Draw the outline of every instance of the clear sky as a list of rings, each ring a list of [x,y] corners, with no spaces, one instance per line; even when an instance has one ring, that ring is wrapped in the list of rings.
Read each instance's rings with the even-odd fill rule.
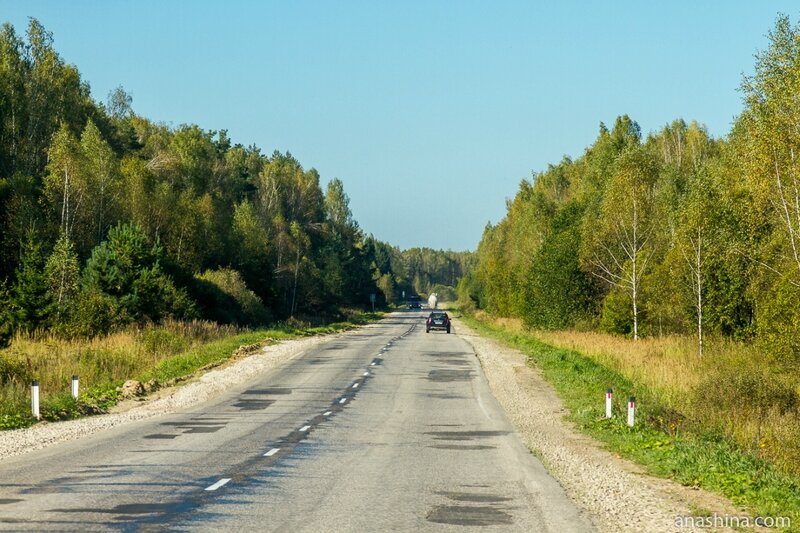
[[[120,84],[132,95],[134,112],[172,126],[193,122],[206,129],[227,129],[234,142],[258,145],[264,153],[289,150],[307,168],[316,167],[325,183],[334,176],[343,179],[355,217],[365,232],[403,248],[422,246],[459,250],[475,248],[488,221],[497,222],[505,213],[505,200],[515,195],[519,182],[567,155],[577,157],[596,137],[600,121],[611,124],[618,115],[628,113],[647,134],[678,118],[699,120],[715,136],[725,136],[741,107],[739,84],[753,69],[753,54],[767,46],[766,36],[779,12],[788,14],[795,25],[800,19],[800,5],[789,1],[562,1],[556,2],[332,1],[71,1],[0,0],[0,18],[24,32],[29,15],[38,18],[54,35],[56,48],[67,62],[76,64],[98,100],[105,102],[109,92]]]

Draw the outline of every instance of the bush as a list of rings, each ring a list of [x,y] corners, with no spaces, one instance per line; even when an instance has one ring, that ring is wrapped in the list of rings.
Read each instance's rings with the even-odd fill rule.
[[[200,301],[208,315],[207,317],[224,323],[259,325],[269,324],[271,318],[270,313],[256,294],[249,289],[239,273],[231,269],[209,270],[198,276],[199,286],[203,287]]]
[[[800,307],[796,304],[800,298],[800,288],[793,285],[786,279],[779,279],[770,287],[769,296],[759,303],[757,320],[759,340],[762,345],[780,360],[800,362]]]
[[[0,385],[4,385],[14,381],[24,383],[29,381],[30,376],[25,364],[20,361],[11,359],[7,354],[0,353]]]
[[[143,350],[147,353],[153,355],[171,355],[179,353],[183,351],[187,348],[187,342],[181,336],[163,328],[154,328],[150,327],[145,330],[141,337],[141,342]]]
[[[120,308],[116,299],[98,290],[89,289],[83,291],[78,298],[66,329],[69,336],[91,337],[109,332],[131,321],[131,317],[125,311]]]
[[[602,314],[600,324],[601,329],[606,332],[615,334],[628,335],[632,334],[633,328],[633,320],[630,296],[622,289],[615,288],[608,295],[603,302]]]

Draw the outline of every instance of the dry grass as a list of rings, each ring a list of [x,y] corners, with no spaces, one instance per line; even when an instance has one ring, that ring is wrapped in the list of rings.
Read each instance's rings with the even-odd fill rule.
[[[637,341],[603,333],[568,331],[538,331],[527,331],[550,345],[576,351],[588,356],[602,365],[617,372],[648,391],[653,400],[669,412],[677,413],[682,425],[675,430],[710,431],[727,435],[742,446],[786,471],[800,473],[800,375],[797,368],[777,362],[755,346],[717,338],[707,339],[704,356],[699,356],[695,338],[675,336],[641,339]],[[493,321],[508,331],[524,332],[525,328],[519,320],[499,319]]]
[[[20,404],[26,404],[31,380],[38,380],[43,395],[56,395],[69,390],[72,374],[79,377],[82,390],[93,387],[105,387],[140,374],[162,360],[198,345],[236,334],[236,328],[200,321],[182,322],[168,321],[160,325],[141,328],[133,328],[90,340],[71,340],[44,333],[18,334],[12,341],[9,347],[0,351],[0,415],[18,412]]]

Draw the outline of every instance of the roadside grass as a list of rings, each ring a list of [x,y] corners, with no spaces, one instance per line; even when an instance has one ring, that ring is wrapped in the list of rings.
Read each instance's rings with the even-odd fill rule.
[[[30,409],[30,382],[35,379],[39,381],[41,398],[40,412],[43,419],[52,421],[70,419],[106,411],[121,399],[120,387],[126,380],[135,379],[143,383],[155,380],[158,386],[175,384],[186,379],[198,371],[219,365],[237,355],[250,353],[275,342],[287,339],[332,333],[377,320],[383,314],[347,312],[343,320],[335,323],[313,326],[306,322],[293,320],[268,328],[249,330],[199,321],[184,322],[170,321],[141,328],[131,328],[101,338],[78,340],[63,339],[49,334],[16,335],[8,348],[0,350],[0,430],[26,427],[35,423]],[[71,375],[77,375],[80,380],[80,394],[77,401],[70,396]]]
[[[775,466],[720,431],[718,426],[703,427],[700,423],[691,423],[664,400],[668,396],[637,379],[633,379],[577,351],[553,346],[518,328],[493,324],[467,315],[460,318],[479,333],[498,340],[526,354],[531,365],[539,368],[570,410],[569,418],[580,430],[605,443],[609,449],[644,466],[652,474],[672,479],[686,486],[696,486],[724,495],[756,516],[775,516],[790,517],[794,531],[800,531],[800,475]],[[609,387],[614,390],[614,418],[604,418],[604,392]],[[630,395],[637,398],[636,424],[634,428],[627,427],[627,399]]]

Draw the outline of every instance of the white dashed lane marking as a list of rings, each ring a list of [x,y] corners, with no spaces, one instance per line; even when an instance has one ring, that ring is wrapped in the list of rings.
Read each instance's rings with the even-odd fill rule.
[[[279,451],[280,451],[280,448],[273,448],[264,454],[264,457],[270,457],[274,455]]]
[[[341,398],[339,402],[340,404],[344,404],[347,400],[347,398]]]
[[[358,388],[359,384],[360,383],[354,383],[352,387],[354,389]]]
[[[363,376],[366,377],[370,375],[370,373],[368,372],[364,372]]]
[[[204,489],[206,491],[214,491],[218,489],[228,483],[232,479],[228,478],[225,478],[221,479],[215,483]]]
[[[330,411],[325,411],[327,412],[323,413],[323,416],[327,417],[331,415],[333,413]]]
[[[311,427],[310,425],[306,425],[299,429],[300,432],[304,432],[308,431]]]

